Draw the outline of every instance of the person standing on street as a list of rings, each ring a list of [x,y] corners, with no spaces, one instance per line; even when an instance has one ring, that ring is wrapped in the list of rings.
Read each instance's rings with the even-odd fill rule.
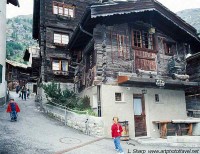
[[[119,118],[118,120],[118,117],[113,117],[113,124],[111,128],[111,133],[112,131],[111,135],[112,133],[112,137],[114,140],[115,149],[118,153],[119,154],[124,154],[123,150],[121,146],[120,141],[121,134],[123,130],[122,127],[118,122]]]
[[[27,90],[25,86],[23,86],[21,91],[22,93],[22,101],[23,99],[26,100],[26,96]]]
[[[13,101],[15,100],[12,98],[10,98],[10,101],[7,108],[6,112],[10,113],[11,121],[17,121],[17,113],[20,112],[20,109],[17,103]]]

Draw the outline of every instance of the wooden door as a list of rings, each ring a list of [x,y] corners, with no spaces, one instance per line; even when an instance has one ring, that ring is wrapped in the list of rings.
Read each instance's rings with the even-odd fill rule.
[[[145,104],[143,95],[134,95],[133,98],[134,115],[135,127],[135,137],[144,136],[148,135],[147,134],[146,125],[146,119],[145,108]]]
[[[37,85],[33,85],[33,93],[36,93],[37,95]]]

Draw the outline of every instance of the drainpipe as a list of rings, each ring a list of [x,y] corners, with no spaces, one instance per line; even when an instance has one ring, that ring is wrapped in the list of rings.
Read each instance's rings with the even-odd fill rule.
[[[93,35],[82,28],[81,24],[79,24],[79,27],[81,31],[90,36],[93,37]]]
[[[101,89],[101,85],[97,85],[97,96],[98,110],[98,117],[101,117],[102,116],[101,111],[101,95],[100,91]]]

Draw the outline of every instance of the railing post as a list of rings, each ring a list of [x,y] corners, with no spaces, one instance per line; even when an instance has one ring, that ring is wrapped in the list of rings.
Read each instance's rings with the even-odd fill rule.
[[[66,113],[67,115],[66,110],[66,106],[65,108],[65,127],[66,125],[67,118]]]

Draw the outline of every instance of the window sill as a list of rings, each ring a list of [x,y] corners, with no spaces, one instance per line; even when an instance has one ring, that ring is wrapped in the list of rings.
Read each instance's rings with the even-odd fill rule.
[[[165,55],[169,56],[173,56],[173,54],[171,53],[165,53]]]
[[[142,48],[133,46],[132,49],[144,51],[149,52],[158,53],[158,51],[152,49]]]
[[[115,101],[115,103],[127,103],[124,101]]]
[[[57,18],[65,20],[71,20],[75,17],[61,15],[59,14],[54,14],[58,17]]]
[[[64,47],[68,46],[67,45],[67,44],[55,43],[54,44],[55,46]]]
[[[68,74],[68,72],[66,71],[53,70],[52,70],[54,75],[62,75],[67,76]]]

